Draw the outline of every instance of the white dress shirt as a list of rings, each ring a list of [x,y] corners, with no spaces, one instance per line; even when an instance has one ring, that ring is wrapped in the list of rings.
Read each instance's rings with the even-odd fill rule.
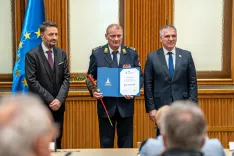
[[[119,66],[120,57],[121,49],[121,45],[118,49],[117,58],[117,62]],[[113,54],[111,53],[115,50],[112,50],[109,46],[110,45],[108,45],[110,52],[110,53],[113,61]]]
[[[52,56],[54,62],[54,54],[53,49],[49,49],[45,46],[43,42],[41,44],[44,54],[48,61],[48,55],[47,51],[52,51]]]

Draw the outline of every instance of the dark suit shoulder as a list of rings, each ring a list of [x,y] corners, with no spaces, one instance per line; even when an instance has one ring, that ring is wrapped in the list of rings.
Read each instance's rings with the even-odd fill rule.
[[[154,56],[160,52],[163,51],[163,48],[159,48],[159,49],[148,53],[148,57],[150,57]]]
[[[56,53],[61,53],[62,55],[66,55],[66,53],[63,49],[56,47],[54,47],[54,50],[58,52]]]
[[[100,55],[100,53],[104,53],[102,54],[110,52],[109,51],[109,49],[107,45],[102,45],[104,46],[99,46],[95,48],[92,49],[92,55]]]
[[[136,49],[132,47],[128,46],[124,46],[127,50],[136,52]]]
[[[183,53],[192,53],[190,51],[179,48],[176,48],[176,51],[179,51]]]
[[[26,55],[34,55],[40,51],[42,50],[42,49],[41,45],[38,46],[32,49],[28,52],[27,51]]]
[[[104,48],[105,46],[104,44],[103,46],[99,46],[95,48],[92,49],[93,53],[94,52],[98,51]],[[106,48],[108,48],[107,46]]]

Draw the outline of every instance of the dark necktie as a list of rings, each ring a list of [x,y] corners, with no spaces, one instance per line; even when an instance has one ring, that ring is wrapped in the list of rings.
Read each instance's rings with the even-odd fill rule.
[[[168,60],[168,64],[169,72],[172,79],[174,75],[174,66],[173,61],[172,52],[168,52],[169,57]]]
[[[118,68],[118,66],[117,55],[118,51],[113,51],[112,53],[113,57],[113,61],[112,68]]]
[[[52,56],[52,51],[47,51],[48,57],[48,61],[50,65],[50,66],[53,70],[54,66],[54,62]]]

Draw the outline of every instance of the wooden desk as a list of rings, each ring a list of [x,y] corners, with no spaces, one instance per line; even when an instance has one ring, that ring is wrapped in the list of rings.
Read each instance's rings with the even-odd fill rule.
[[[129,149],[121,149],[115,148],[113,149],[76,149],[58,150],[57,152],[53,152],[52,151],[51,156],[65,156],[66,153],[70,151],[72,152],[71,156],[137,156],[138,150],[137,148]]]
[[[226,156],[232,156],[232,151],[228,149],[224,149],[225,151]]]
[[[137,148],[129,149],[121,149],[115,148],[113,149],[76,149],[58,150],[58,152],[53,152],[52,151],[51,156],[66,156],[64,155],[68,152],[72,152],[71,156],[137,156],[138,150]],[[232,156],[232,151],[228,150],[230,149],[225,149],[226,156]]]

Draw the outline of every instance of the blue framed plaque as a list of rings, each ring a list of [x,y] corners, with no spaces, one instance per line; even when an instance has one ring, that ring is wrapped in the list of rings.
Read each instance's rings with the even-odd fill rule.
[[[102,92],[104,97],[122,97],[125,95],[141,96],[140,95],[140,69],[139,67],[135,68],[104,68],[98,67],[97,80],[97,86],[99,89],[99,91],[101,94]]]

